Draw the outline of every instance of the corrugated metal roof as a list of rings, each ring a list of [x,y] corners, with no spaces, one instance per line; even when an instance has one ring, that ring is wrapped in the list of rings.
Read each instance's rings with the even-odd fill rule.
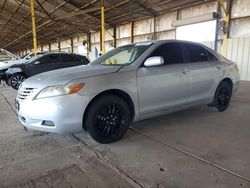
[[[76,36],[77,34],[88,33],[95,31],[100,30],[100,14],[101,0],[35,0],[35,9],[37,28],[38,44],[45,44],[63,38]],[[138,20],[145,18],[159,15],[189,6],[213,0],[104,0],[105,8],[105,16],[106,28],[125,23]],[[17,51],[32,46],[31,18],[30,11],[30,0],[0,0],[0,48],[5,48],[12,51]]]

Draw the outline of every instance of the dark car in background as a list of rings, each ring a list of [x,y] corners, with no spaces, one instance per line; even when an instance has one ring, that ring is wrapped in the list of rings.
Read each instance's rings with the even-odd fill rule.
[[[3,77],[4,77],[4,73],[8,70],[8,68],[14,65],[22,64],[25,63],[35,56],[34,52],[31,52],[20,58],[17,56],[16,56],[10,52],[6,50],[2,49],[0,49],[0,51],[7,53],[7,56],[10,56],[12,59],[8,61],[0,62],[0,84]],[[47,53],[45,52],[38,52],[37,54],[37,58],[38,57],[42,56]],[[8,81],[7,83],[6,81],[7,85],[9,85]]]
[[[43,72],[59,69],[76,66],[89,64],[89,60],[84,56],[72,54],[64,53],[56,53],[52,52],[54,53],[49,53],[40,57],[36,57],[32,58],[27,62],[23,64],[15,65],[11,66],[5,73],[3,77],[4,77],[5,81],[11,85],[13,89],[18,89],[19,85],[27,78]]]

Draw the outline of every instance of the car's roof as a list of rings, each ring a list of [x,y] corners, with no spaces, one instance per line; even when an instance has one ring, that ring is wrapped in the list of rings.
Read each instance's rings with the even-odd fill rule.
[[[51,52],[47,52],[43,55],[56,54],[62,54],[75,55],[75,54],[64,52],[53,52],[49,51]]]
[[[221,60],[221,55],[220,55],[215,51],[212,49],[201,43],[189,41],[182,40],[172,39],[168,39],[166,40],[151,40],[147,41],[139,42],[134,43],[125,45],[123,46],[119,46],[122,47],[132,45],[142,44],[140,45],[146,44],[144,45],[149,44],[153,44],[158,45],[156,44],[160,45],[168,42],[172,42],[183,43],[196,45],[201,46],[203,47],[214,55],[220,60]]]
[[[201,43],[189,41],[183,40],[171,39],[167,39],[165,40],[152,40],[139,42],[131,43],[134,44],[144,44],[153,43],[153,44],[157,43],[172,42],[187,43],[194,44],[198,44],[198,45]],[[130,45],[132,44],[127,44]]]

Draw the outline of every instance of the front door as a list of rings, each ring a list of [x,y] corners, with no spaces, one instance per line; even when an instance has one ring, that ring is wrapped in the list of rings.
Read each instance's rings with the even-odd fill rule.
[[[143,66],[137,69],[137,75],[139,98],[140,111],[142,114],[154,112],[164,110],[170,108],[181,106],[189,103],[190,92],[191,82],[191,76],[187,66],[184,62],[183,58],[183,54],[181,48],[179,44],[174,42],[170,42],[172,43],[167,43],[157,48],[149,57],[159,56],[163,57],[164,61],[164,65],[159,66],[147,67]]]
[[[57,69],[59,65],[60,61],[59,56],[58,54],[52,54],[45,55],[37,59],[37,61],[32,62],[29,68],[30,69],[29,72],[30,75],[28,76],[32,76],[40,73]]]

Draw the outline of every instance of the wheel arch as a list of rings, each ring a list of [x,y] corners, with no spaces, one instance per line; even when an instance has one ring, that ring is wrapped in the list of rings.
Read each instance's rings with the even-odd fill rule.
[[[219,83],[215,89],[212,102],[207,105],[210,106],[214,106],[214,102],[216,93],[218,88],[222,82],[226,82],[230,85],[231,89],[231,93],[233,90],[233,82],[231,78],[227,77],[226,77],[222,79]]]
[[[106,90],[102,92],[97,95],[91,100],[87,106],[85,111],[83,115],[83,119],[82,124],[84,125],[82,125],[85,130],[86,130],[86,127],[84,123],[89,109],[94,102],[99,98],[106,94],[114,95],[122,98],[129,106],[129,108],[131,112],[131,121],[134,118],[135,114],[135,108],[134,103],[130,95],[126,92],[122,90],[118,89],[108,89],[110,90]]]
[[[225,82],[229,84],[231,89],[231,93],[233,90],[233,82],[231,78],[227,77],[225,78],[223,78],[219,85],[223,82]]]
[[[24,72],[20,71],[22,72],[17,72],[13,73],[10,77],[17,74],[21,74],[22,75],[26,78],[27,78],[27,76]]]

